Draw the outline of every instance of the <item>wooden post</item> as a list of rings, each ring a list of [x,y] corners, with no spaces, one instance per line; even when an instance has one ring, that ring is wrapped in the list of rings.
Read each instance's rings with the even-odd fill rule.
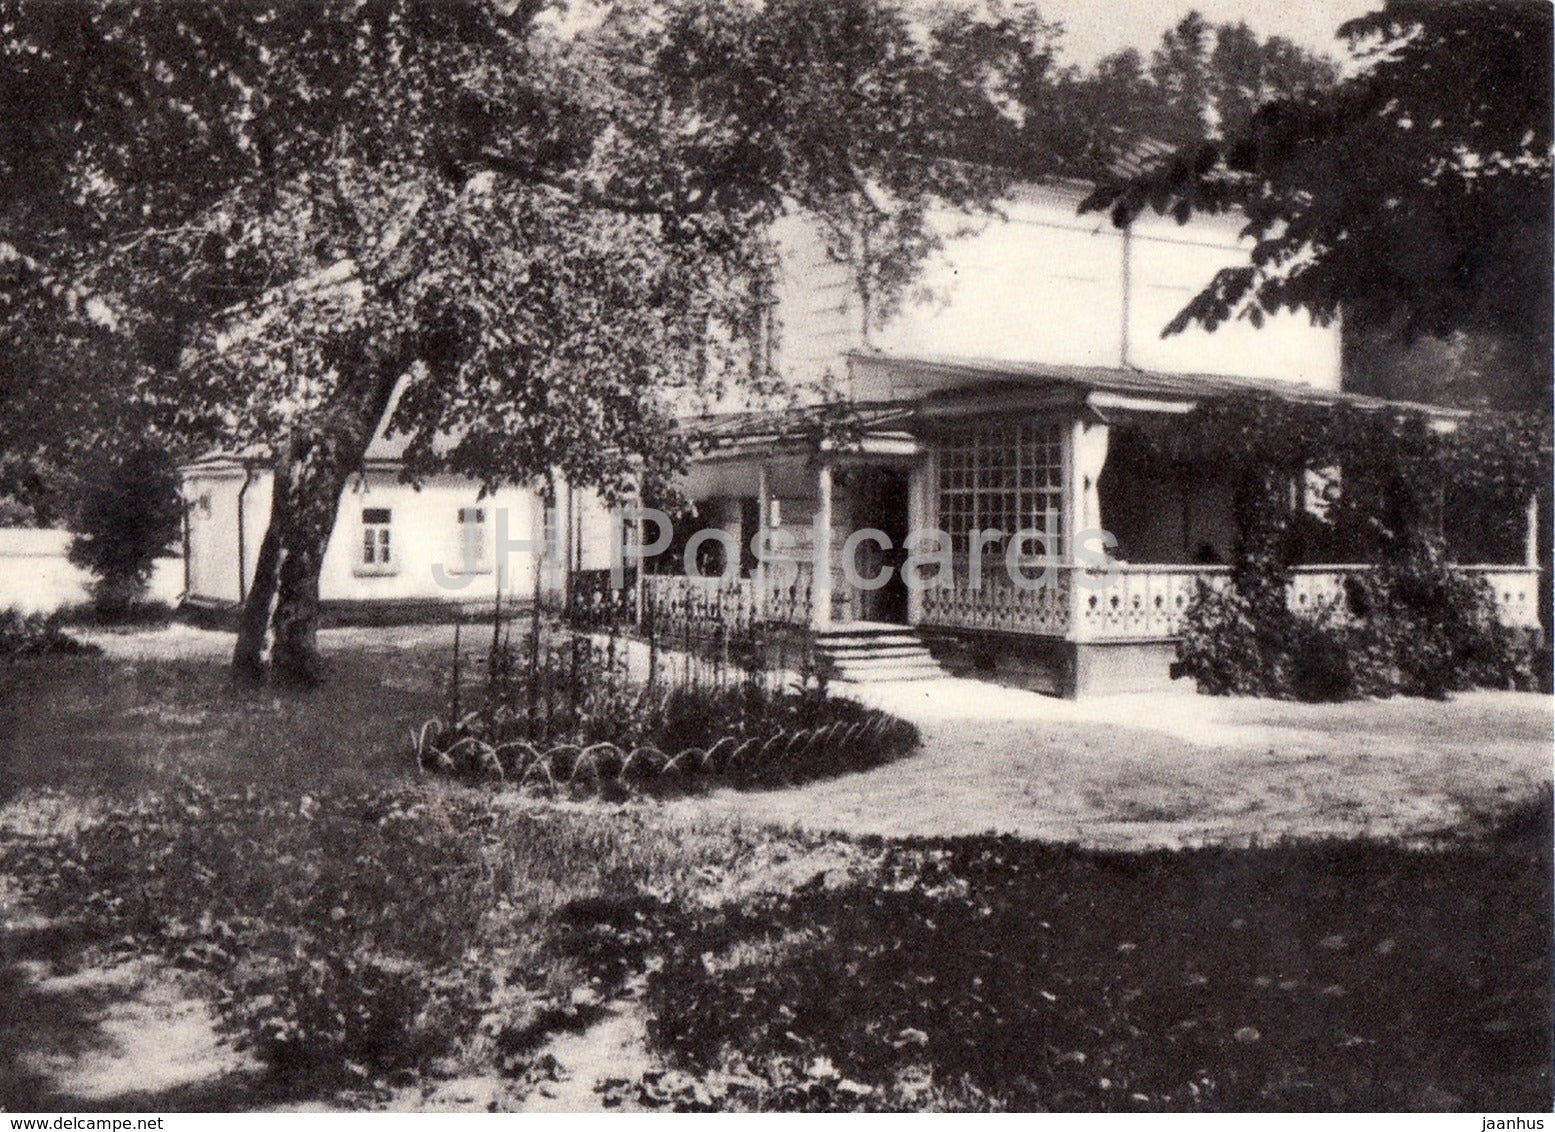
[[[566,531],[563,558],[564,568],[562,601],[564,610],[571,611],[574,594],[576,567],[575,557],[578,550],[575,535],[575,494],[572,485],[568,481],[565,492],[566,510]]]
[[[1098,484],[1108,453],[1109,430],[1107,425],[1098,421],[1087,421],[1083,416],[1075,420],[1064,447],[1066,466],[1066,490],[1063,512],[1060,518],[1063,563],[1057,567],[1057,581],[1060,586],[1067,586],[1070,613],[1069,640],[1078,640],[1084,637],[1082,607],[1092,591],[1075,583],[1074,552],[1081,532],[1100,529],[1101,520]]]
[[[642,556],[644,521],[639,517],[634,521],[633,536],[635,541],[634,568],[633,582],[635,622],[640,629],[644,619],[645,579],[644,581],[645,563]],[[640,489],[636,495],[638,507],[643,506]]]
[[[1525,540],[1525,566],[1536,570],[1539,566],[1539,519],[1538,498],[1536,493],[1531,495],[1528,501]]]
[[[1069,447],[1069,504],[1065,518],[1068,522],[1062,538],[1066,558],[1072,559],[1077,537],[1082,531],[1099,529],[1101,525],[1099,481],[1108,453],[1109,430],[1106,424],[1079,419],[1075,422]]]
[[[928,527],[933,509],[931,493],[934,477],[930,456],[925,456],[917,460],[911,465],[908,475],[908,515],[907,526],[909,536]],[[910,625],[917,625],[922,619],[922,596],[921,587],[917,585],[907,585],[908,604],[907,619]],[[904,544],[902,549],[910,553],[917,548]],[[897,568],[905,573],[905,564]]]
[[[831,624],[832,587],[831,554],[833,510],[833,477],[831,463],[823,459],[817,471],[817,509],[813,527],[814,533],[811,596],[811,624],[813,628],[824,628]]]
[[[768,466],[764,463],[758,467],[758,516],[754,535],[758,541],[756,545],[765,552],[767,533],[770,521],[769,508],[770,484]],[[758,618],[765,619],[768,597],[766,563],[758,556],[754,569],[755,608]]]

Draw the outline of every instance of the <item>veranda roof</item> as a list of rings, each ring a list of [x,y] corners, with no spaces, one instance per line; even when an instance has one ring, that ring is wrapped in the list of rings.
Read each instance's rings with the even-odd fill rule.
[[[1391,400],[1285,380],[1214,374],[1149,371],[1131,367],[1098,367],[957,356],[927,356],[855,351],[849,359],[855,373],[884,369],[908,377],[938,377],[936,384],[950,386],[922,400],[1020,390],[1066,392],[1078,400],[1093,392],[1163,402],[1162,409],[1191,407],[1201,401],[1242,396],[1265,396],[1298,403],[1347,404],[1362,408],[1416,412],[1446,420],[1468,417],[1467,411],[1413,402]]]
[[[706,415],[688,422],[688,431],[715,452],[721,450],[818,445],[831,430],[873,437],[908,437],[916,426],[942,419],[1039,408],[1086,407],[1106,418],[1186,412],[1202,401],[1242,396],[1267,396],[1295,403],[1349,405],[1367,409],[1417,412],[1447,423],[1470,415],[1465,411],[1411,402],[1395,401],[1288,381],[1209,374],[1177,374],[1126,368],[1095,367],[964,357],[895,355],[881,352],[855,352],[849,358],[854,375],[881,374],[901,379],[904,385],[929,384],[935,391],[918,396]]]

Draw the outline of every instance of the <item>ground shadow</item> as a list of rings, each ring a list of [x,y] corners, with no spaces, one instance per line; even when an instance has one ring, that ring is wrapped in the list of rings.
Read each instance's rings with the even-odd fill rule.
[[[85,948],[88,942],[76,924],[29,921],[13,907],[7,911],[21,924],[0,931],[0,1029],[0,1110],[15,1112],[71,1111],[212,1112],[260,1109],[329,1098],[331,1091],[306,1084],[281,1082],[254,1068],[225,1072],[156,1089],[130,1089],[121,1092],[83,1091],[71,1083],[71,1069],[100,1056],[112,1059],[125,1049],[122,1035],[109,1034],[103,1025],[115,1006],[142,989],[135,980],[95,979]]]

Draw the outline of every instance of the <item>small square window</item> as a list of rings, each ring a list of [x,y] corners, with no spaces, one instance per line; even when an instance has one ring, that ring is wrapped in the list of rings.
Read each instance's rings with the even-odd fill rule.
[[[391,533],[392,511],[388,508],[363,508],[362,513],[361,541],[355,573],[373,575],[394,573],[396,569]]]

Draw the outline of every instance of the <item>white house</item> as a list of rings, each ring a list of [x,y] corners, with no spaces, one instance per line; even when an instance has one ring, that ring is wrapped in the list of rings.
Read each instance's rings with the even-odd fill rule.
[[[484,496],[474,483],[454,476],[437,476],[413,486],[400,481],[399,442],[381,435],[371,443],[363,469],[352,478],[340,501],[335,526],[321,569],[320,596],[326,617],[344,619],[413,618],[457,610],[468,612],[489,610],[496,600],[524,602],[532,596],[539,554],[529,547],[549,538],[560,558],[540,581],[548,594],[564,586],[563,570],[599,569],[609,563],[608,515],[592,496],[563,489],[548,532],[536,492],[510,487]],[[197,609],[233,609],[246,600],[270,514],[273,474],[266,458],[215,454],[185,465],[181,471],[186,516],[185,603]]]
[[[1136,427],[1161,428],[1205,399],[1253,390],[1307,402],[1363,401],[1341,391],[1340,331],[1292,315],[1161,338],[1160,330],[1220,267],[1246,261],[1233,218],[1198,218],[1187,225],[1145,217],[1121,232],[1104,217],[1077,215],[1082,187],[1055,183],[1022,189],[993,218],[940,217],[946,242],[912,296],[883,327],[870,328],[850,267],[829,254],[814,225],[795,217],[778,230],[783,262],[768,345],[776,368],[796,389],[832,383],[843,404],[808,403],[779,411],[745,404],[688,422],[707,447],[681,484],[701,523],[729,531],[737,548],[783,532],[798,570],[782,572],[743,550],[720,579],[689,577],[674,562],[650,562],[641,583],[645,598],[685,619],[722,616],[789,624],[825,638],[901,644],[909,634],[968,643],[1040,688],[1071,695],[1160,684],[1195,580],[1224,571],[1234,537],[1230,483],[1181,484],[1167,470],[1121,473],[1118,448]],[[486,522],[473,486],[446,479],[414,491],[396,482],[392,450],[379,441],[342,507],[326,561],[322,597],[335,604],[490,599],[490,575],[454,594],[438,586],[430,569],[470,524]],[[189,592],[191,601],[240,601],[265,522],[269,475],[258,464],[208,459],[184,470],[189,523]],[[858,585],[899,552],[908,531],[947,531],[957,566],[952,584],[927,589]],[[1018,561],[1047,571],[1047,585],[1024,587],[996,568],[971,577],[972,533],[989,527],[1042,535]],[[1473,565],[1493,576],[1504,620],[1536,629],[1536,567],[1523,555],[1518,561]],[[570,569],[596,572],[609,564],[609,521],[575,499],[565,518]],[[1080,537],[1105,528],[1117,539],[1107,588],[1091,589]],[[1337,592],[1345,564],[1299,568],[1292,600],[1303,604]],[[489,502],[538,523],[532,495],[512,490]],[[843,444],[819,425],[841,409],[851,437]],[[885,533],[892,550],[849,540],[862,527]],[[513,561],[520,582],[534,564]]]

